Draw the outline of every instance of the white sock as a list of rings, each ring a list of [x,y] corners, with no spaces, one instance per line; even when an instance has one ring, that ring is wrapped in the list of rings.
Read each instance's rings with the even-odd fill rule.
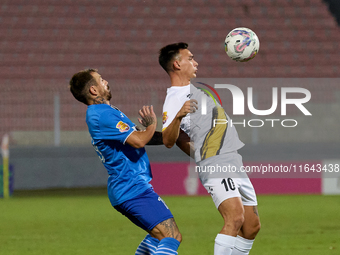
[[[222,234],[218,234],[215,240],[214,253],[214,255],[231,255],[234,245],[235,245],[236,237]]]
[[[246,239],[240,236],[237,236],[236,239],[234,248],[231,254],[232,255],[248,255],[252,247],[254,240],[254,239],[252,240]]]

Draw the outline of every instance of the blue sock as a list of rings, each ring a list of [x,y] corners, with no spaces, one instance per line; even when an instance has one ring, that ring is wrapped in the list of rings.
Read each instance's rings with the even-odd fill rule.
[[[139,245],[136,251],[135,255],[153,255],[155,252],[159,243],[159,240],[155,238],[151,237],[151,236],[149,233]]]
[[[173,238],[168,237],[163,239],[159,242],[156,252],[155,251],[154,255],[176,255],[178,254],[177,251],[180,244],[181,243],[177,240]]]

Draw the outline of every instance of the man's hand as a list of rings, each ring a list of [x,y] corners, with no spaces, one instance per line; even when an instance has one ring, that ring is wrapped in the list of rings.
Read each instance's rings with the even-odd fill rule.
[[[139,116],[140,114],[141,118],[142,119],[138,118],[139,123],[145,127],[147,127],[154,124],[157,124],[157,121],[156,116],[153,110],[153,106],[143,106],[142,109],[139,110]]]
[[[145,146],[151,139],[154,135],[157,123],[157,119],[155,114],[153,110],[153,106],[149,107],[150,106],[143,106],[139,111],[141,118],[142,119],[138,118],[139,123],[143,125],[143,126],[147,128],[143,131],[138,131],[132,132],[130,136],[126,139],[126,143],[130,145],[135,148],[141,148]]]
[[[177,113],[176,117],[181,119],[187,115],[189,113],[195,113],[198,108],[198,101],[195,99],[191,99],[187,101],[183,104],[183,105],[179,112]]]

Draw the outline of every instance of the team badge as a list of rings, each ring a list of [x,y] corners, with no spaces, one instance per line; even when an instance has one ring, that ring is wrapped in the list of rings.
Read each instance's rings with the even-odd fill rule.
[[[121,121],[119,121],[116,126],[116,128],[118,128],[121,133],[126,132],[130,129],[129,125]]]
[[[167,113],[168,112],[163,112],[163,115],[162,120],[163,124],[165,124],[168,118]]]

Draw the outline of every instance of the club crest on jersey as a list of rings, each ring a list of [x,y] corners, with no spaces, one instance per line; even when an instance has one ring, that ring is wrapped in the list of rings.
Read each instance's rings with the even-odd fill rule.
[[[116,126],[116,128],[118,128],[121,133],[126,132],[130,129],[129,125],[121,121],[119,121]]]
[[[167,113],[168,112],[163,112],[162,123],[165,124],[168,118]]]

